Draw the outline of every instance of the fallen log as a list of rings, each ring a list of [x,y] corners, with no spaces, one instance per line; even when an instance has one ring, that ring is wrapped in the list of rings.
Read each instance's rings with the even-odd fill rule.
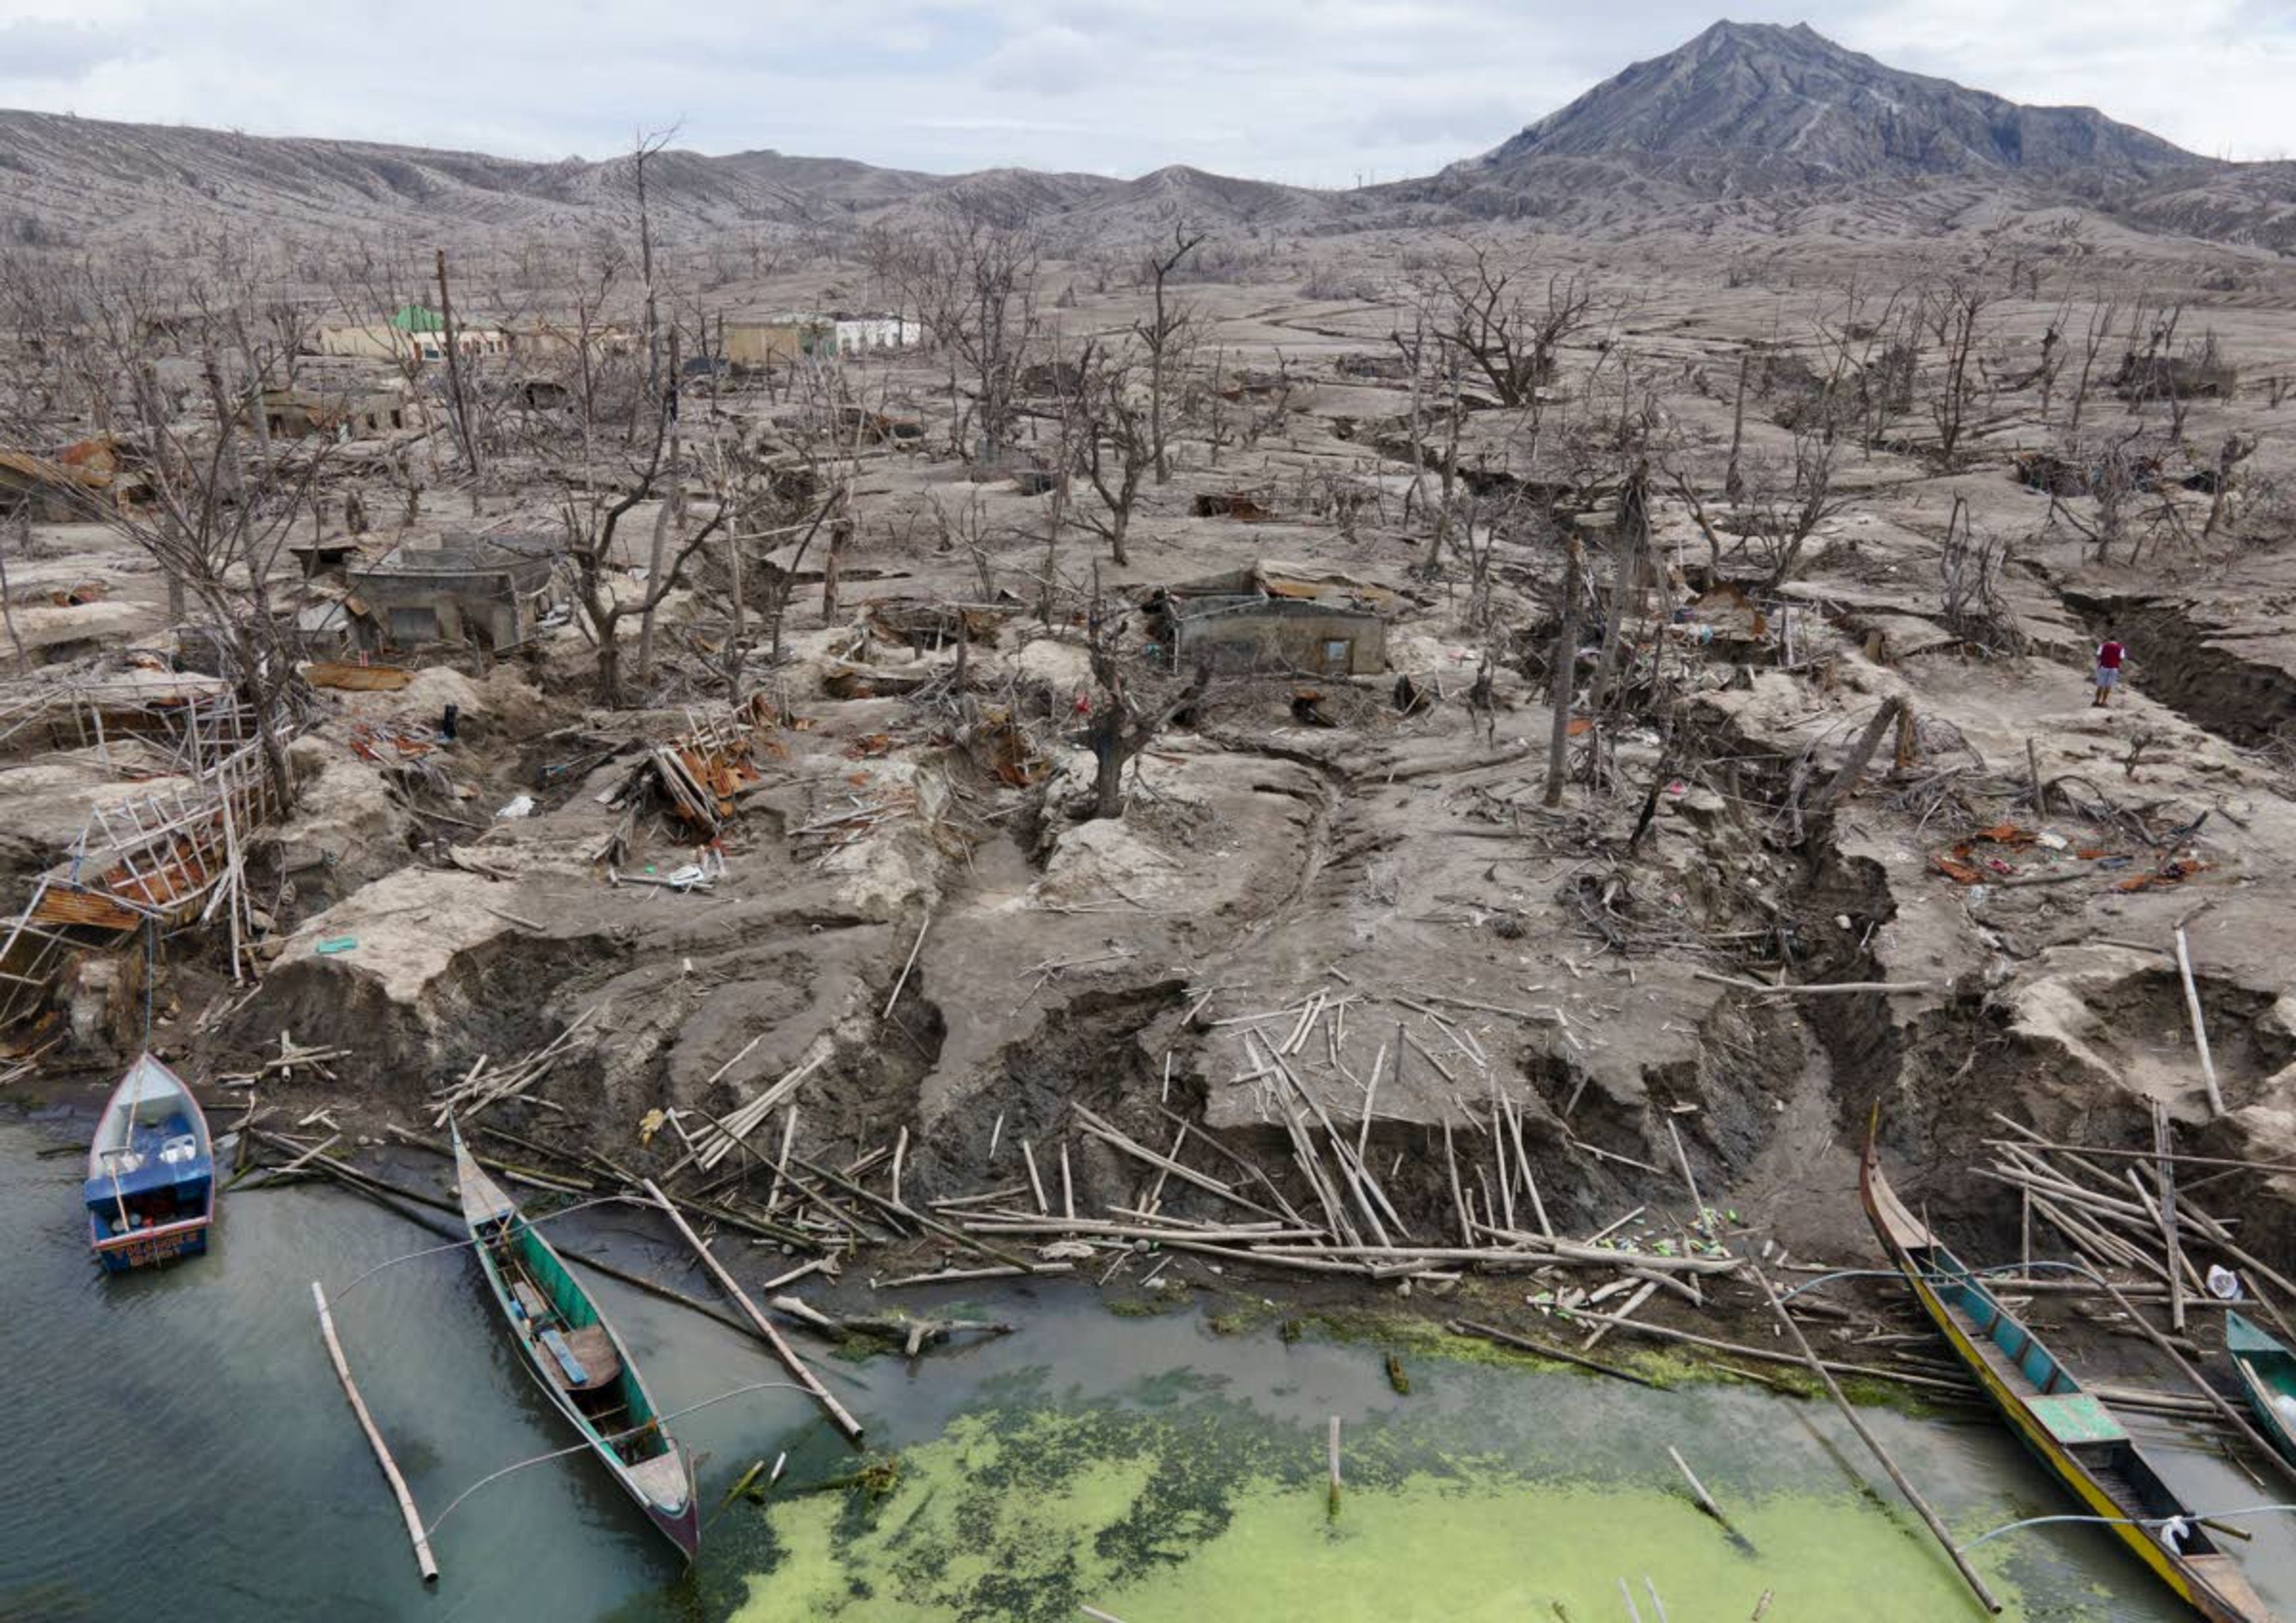
[[[684,1215],[651,1178],[642,1187],[726,1292],[744,1312],[760,1338],[849,1440],[858,1444],[863,1427],[822,1384],[816,1375],[750,1300],[728,1272],[686,1222]]]
[[[866,1335],[904,1343],[905,1356],[914,1358],[927,1342],[939,1343],[959,1333],[998,1335],[1013,1333],[1013,1326],[1005,1323],[943,1318],[910,1318],[905,1316],[873,1316],[854,1318],[839,1318],[822,1313],[797,1297],[785,1295],[770,1299],[767,1306],[814,1328],[836,1336]]]

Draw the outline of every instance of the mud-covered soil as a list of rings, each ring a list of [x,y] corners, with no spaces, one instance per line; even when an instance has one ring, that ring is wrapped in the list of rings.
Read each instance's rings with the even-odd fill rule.
[[[1057,1175],[1047,1204],[1232,1222],[1235,1210],[1079,1128],[1078,1105],[1134,1140],[1220,1173],[1255,1162],[1290,1209],[1316,1208],[1298,1144],[1354,1139],[1392,1202],[1397,1245],[1460,1246],[1462,1226],[1530,1227],[1519,1158],[1554,1230],[1678,1244],[1701,1219],[1749,1256],[1871,1265],[1855,1159],[1872,1115],[1902,1190],[1973,1255],[2019,1243],[2017,1202],[1983,1171],[2004,1115],[2054,1138],[2148,1146],[2156,1100],[2189,1153],[2296,1160],[2296,1018],[2282,940],[2296,884],[2289,725],[2296,706],[2296,537],[2276,488],[2296,468],[2278,413],[2247,395],[2193,408],[2190,444],[2256,433],[2252,498],[2229,529],[2108,559],[2009,473],[2010,457],[2054,432],[2032,391],[2003,386],[1949,467],[1911,420],[1881,445],[1844,448],[1839,504],[1778,589],[1748,553],[1713,565],[1690,509],[1660,483],[1651,590],[1628,594],[1618,710],[1576,740],[1558,804],[1545,794],[1561,547],[1529,522],[1428,573],[1427,501],[1394,439],[1410,397],[1341,363],[1390,352],[1398,305],[1200,290],[1226,367],[1285,380],[1216,446],[1183,431],[1173,481],[1144,489],[1124,567],[1078,528],[1062,537],[1060,606],[1035,614],[1048,505],[921,442],[864,452],[858,525],[833,610],[815,578],[797,588],[777,667],[752,651],[756,769],[714,850],[652,799],[608,804],[652,748],[724,708],[723,684],[698,654],[725,626],[711,576],[671,595],[656,709],[591,705],[591,650],[572,627],[482,674],[448,651],[401,693],[318,695],[295,755],[304,800],[259,847],[268,968],[259,987],[231,987],[210,939],[173,939],[160,963],[151,1042],[203,1078],[248,1072],[282,1040],[348,1049],[324,1077],[257,1085],[275,1129],[320,1109],[358,1142],[431,1124],[432,1098],[483,1058],[503,1064],[584,1027],[533,1098],[491,1107],[490,1119],[528,1138],[658,1172],[685,1153],[674,1118],[701,1126],[803,1067],[793,1141],[840,1167],[897,1143],[909,1204],[982,1194],[1033,1211],[1024,1152]],[[1120,819],[1093,819],[1078,701],[1091,701],[1083,580],[1111,599],[1259,561],[1374,590],[1391,607],[1387,668],[1375,676],[1225,679],[1137,758]],[[1615,347],[1656,378],[1662,471],[1718,490],[1736,357],[1747,342],[1810,332],[1835,293],[1820,279],[1728,292],[1681,259],[1608,267],[1630,290],[1634,321],[1573,349],[1584,410],[1557,411],[1586,447],[1615,415]],[[0,771],[13,873],[52,859],[102,769],[48,749]],[[1463,436],[1480,489],[1587,504],[1585,468],[1534,460],[1509,413],[1477,411]],[[1940,559],[1956,504],[2008,553],[1983,627],[1947,602]],[[2296,1184],[2235,1171],[2202,1196],[2261,1251],[2285,1257]],[[888,635],[874,605],[988,603],[997,632],[965,652]],[[2253,300],[2213,315],[2259,371],[2296,365],[2296,313]],[[1759,636],[1706,638],[1687,602],[1721,578],[1750,583],[1765,611]],[[143,1039],[140,1006],[113,995],[97,1041],[55,1053],[54,1075],[100,1073]],[[2172,952],[2186,930],[2226,1111],[2209,1110]],[[1512,1313],[1553,1281],[1426,1279],[1413,1292]],[[1892,701],[1909,717],[1831,805],[1820,804],[1870,717]],[[2108,709],[2091,706],[2089,648],[2109,631],[2131,646],[2130,679]],[[419,772],[365,759],[353,741],[379,722],[427,741]],[[2019,298],[1997,305],[2003,356],[2032,350],[2053,306]],[[928,417],[939,386],[921,361],[875,381]],[[545,498],[505,474],[478,499],[494,517],[532,516]],[[1270,520],[1196,516],[1196,498],[1246,489]],[[738,395],[706,405],[727,422],[777,418],[791,403]],[[1072,291],[1077,321],[1128,318],[1128,295]],[[1748,447],[1775,461],[1792,442],[1759,400]],[[1734,1283],[1710,1310],[1751,1333],[1756,1299]],[[1802,998],[1762,987],[1864,981],[1898,988]],[[706,890],[644,883],[723,858]],[[1398,1288],[1281,1275],[1306,1293]],[[1144,618],[1119,638],[1149,684]],[[1170,1264],[1172,1280],[1226,1278],[1200,1258]],[[1607,594],[1607,532],[1581,526]],[[1465,701],[1488,655],[1488,716]],[[965,511],[964,546],[932,517]]]

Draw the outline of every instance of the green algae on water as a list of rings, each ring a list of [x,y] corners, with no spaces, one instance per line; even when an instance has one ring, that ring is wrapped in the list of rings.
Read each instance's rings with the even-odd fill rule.
[[[1389,1415],[1349,1427],[1345,1516],[1328,1516],[1322,1427],[1275,1419],[1226,1396],[1200,1388],[1152,1411],[1008,1402],[963,1416],[935,1441],[904,1450],[898,1485],[877,1502],[816,1497],[775,1504],[735,1618],[766,1623],[791,1619],[1068,1620],[1086,1603],[1130,1619],[1315,1617],[1331,1623],[1418,1619],[1611,1618],[1620,1577],[1654,1585],[1677,1616],[1747,1616],[1764,1587],[1781,1590],[1774,1619],[1857,1616],[1872,1623],[1923,1623],[1965,1609],[1966,1592],[1908,1518],[1879,1512],[1845,1480],[1734,1495],[1730,1514],[1761,1555],[1746,1556],[1661,1476],[1579,1460],[1530,1471],[1477,1446],[1466,1415],[1431,1423]],[[2005,1594],[2015,1587],[1996,1564],[1987,1576]]]

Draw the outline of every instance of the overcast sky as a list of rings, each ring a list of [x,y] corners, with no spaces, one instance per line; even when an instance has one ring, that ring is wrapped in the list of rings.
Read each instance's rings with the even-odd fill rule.
[[[1665,53],[1717,18],[1694,0],[488,0],[459,5],[421,0],[0,0],[0,104],[116,119],[467,148],[525,158],[601,157],[627,147],[633,130],[683,121],[679,143],[715,153],[764,147],[944,172],[1004,165],[1136,175],[1171,163],[1313,185],[1420,175],[1493,145],[1636,60]],[[2030,102],[2087,103],[2206,154],[2296,157],[2296,0],[1818,0],[1786,8],[1730,0],[1738,20],[1800,21],[1885,61]]]

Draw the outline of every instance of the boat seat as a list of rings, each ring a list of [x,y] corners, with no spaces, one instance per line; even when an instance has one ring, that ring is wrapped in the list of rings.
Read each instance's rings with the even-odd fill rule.
[[[2030,1409],[2055,1439],[2069,1446],[2126,1441],[2127,1433],[2115,1418],[2095,1397],[2086,1392],[2051,1396],[2036,1396],[2027,1399]]]
[[[568,1332],[545,1329],[538,1338],[548,1357],[544,1365],[556,1382],[568,1391],[590,1391],[610,1385],[620,1374],[620,1365],[610,1336],[601,1325],[594,1324]]]
[[[512,1282],[512,1295],[514,1303],[523,1316],[530,1323],[539,1323],[552,1316],[552,1309],[537,1288],[524,1279]]]

